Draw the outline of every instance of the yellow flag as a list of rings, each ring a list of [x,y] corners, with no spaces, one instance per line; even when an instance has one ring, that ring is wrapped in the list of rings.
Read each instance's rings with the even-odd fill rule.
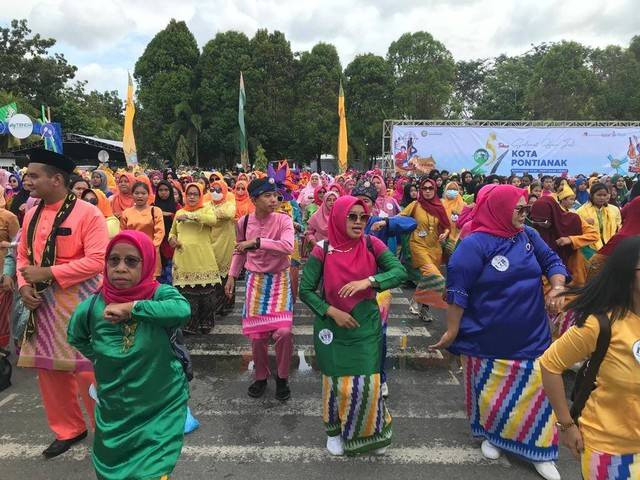
[[[339,124],[338,147],[338,164],[340,173],[344,173],[347,169],[347,162],[348,146],[347,137],[346,114],[344,93],[341,82],[340,83],[338,105]]]
[[[133,121],[135,114],[135,105],[133,99],[133,85],[130,73],[128,76],[128,83],[127,96],[125,108],[123,144],[123,149],[127,165],[130,166],[134,166],[138,164],[136,147],[133,129]]]

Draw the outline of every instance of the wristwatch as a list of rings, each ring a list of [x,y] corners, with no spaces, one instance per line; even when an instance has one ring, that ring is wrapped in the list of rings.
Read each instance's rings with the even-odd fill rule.
[[[557,428],[560,432],[564,432],[568,430],[572,427],[576,425],[574,421],[570,421],[572,422],[566,423],[556,422],[555,424]]]
[[[377,288],[378,286],[378,285],[377,281],[376,281],[374,276],[369,276],[368,279],[370,281],[372,288]]]

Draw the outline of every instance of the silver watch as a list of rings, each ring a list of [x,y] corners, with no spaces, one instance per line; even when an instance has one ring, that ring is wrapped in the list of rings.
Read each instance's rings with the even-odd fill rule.
[[[376,281],[374,276],[369,276],[368,279],[370,282],[372,286],[372,287],[376,288],[378,285]]]

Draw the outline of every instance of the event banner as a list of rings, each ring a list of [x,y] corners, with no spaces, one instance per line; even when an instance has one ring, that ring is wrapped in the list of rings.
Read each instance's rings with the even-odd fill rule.
[[[640,173],[640,127],[606,128],[554,127],[519,128],[511,127],[472,127],[393,125],[391,147],[396,170],[400,172],[421,174],[432,169],[455,171],[469,170],[476,174],[496,174],[504,176],[527,173],[532,174],[567,175],[590,174],[594,172],[612,174]]]

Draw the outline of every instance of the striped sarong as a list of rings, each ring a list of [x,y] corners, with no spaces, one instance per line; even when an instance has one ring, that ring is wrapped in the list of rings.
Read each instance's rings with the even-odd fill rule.
[[[40,368],[50,370],[73,371],[92,371],[93,367],[91,362],[83,356],[67,342],[67,330],[70,318],[78,305],[98,290],[102,280],[102,275],[98,276],[64,289],[55,282],[41,294],[42,304],[36,311],[36,332],[31,338],[23,340],[17,366],[21,367]]]
[[[346,455],[355,455],[363,453],[390,445],[392,436],[391,417],[386,407],[381,392],[381,380],[379,374],[335,377],[323,376],[323,418],[328,436],[336,436],[341,435],[344,443],[344,450]]]
[[[426,264],[420,267],[420,278],[417,283],[417,287],[414,296],[415,301],[421,304],[437,308],[446,309],[448,305],[443,298],[443,294],[445,287],[445,280],[439,269],[434,264]]]
[[[633,480],[640,479],[640,453],[630,454],[616,455],[598,452],[585,448],[581,458],[581,463],[582,475],[584,480]]]
[[[279,273],[261,273],[247,272],[245,304],[244,302],[242,327],[243,335],[248,336],[276,330],[280,328],[291,328],[293,319],[293,304],[289,270],[287,269]]]
[[[511,360],[464,357],[463,362],[465,369],[465,383],[467,410],[473,435],[484,438],[497,447],[534,462],[552,461],[558,458],[558,441],[555,420],[550,403],[542,387],[540,367],[537,360]]]

